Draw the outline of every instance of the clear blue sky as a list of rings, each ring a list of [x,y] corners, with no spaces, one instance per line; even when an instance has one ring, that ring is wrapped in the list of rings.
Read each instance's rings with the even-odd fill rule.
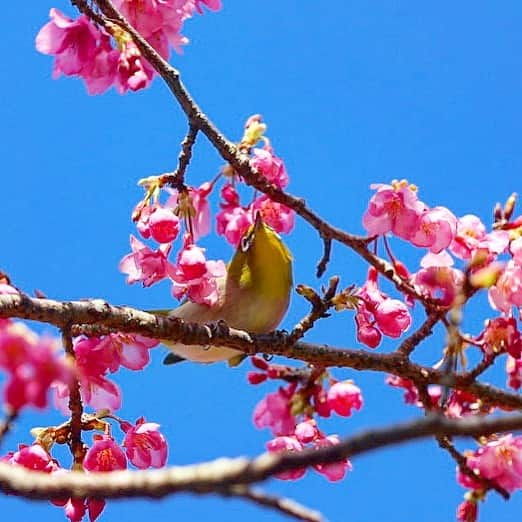
[[[285,159],[291,178],[290,191],[305,197],[310,206],[337,225],[359,234],[371,183],[405,177],[420,186],[423,201],[448,206],[458,215],[475,212],[489,223],[492,205],[520,187],[522,167],[522,6],[515,0],[500,2],[359,2],[340,0],[329,2],[224,0],[224,11],[191,20],[184,31],[192,39],[183,56],[172,57],[187,85],[207,113],[230,138],[239,138],[245,117],[257,112],[264,114],[276,152]],[[147,308],[168,307],[172,301],[167,284],[147,290],[127,286],[117,269],[118,260],[127,252],[131,209],[142,194],[135,182],[141,177],[174,169],[186,123],[174,100],[160,81],[138,95],[88,97],[80,80],[51,80],[52,60],[34,51],[34,36],[46,20],[51,3],[10,1],[3,4],[3,79],[0,98],[2,166],[2,242],[0,265],[27,292],[37,288],[54,299],[102,297],[110,301]],[[141,415],[160,423],[170,442],[170,464],[198,462],[220,456],[257,455],[270,435],[255,429],[250,421],[254,405],[274,387],[246,385],[247,364],[233,371],[223,366],[181,365],[168,369],[161,366],[163,351],[158,349],[150,366],[141,373],[122,371],[115,377],[124,390],[123,416],[132,420]],[[464,491],[454,481],[454,463],[430,441],[379,452],[354,460],[354,470],[343,482],[331,485],[313,472],[295,484],[273,481],[265,486],[322,510],[330,521],[450,521]],[[177,520],[276,521],[284,518],[239,501],[179,496],[160,501],[111,501],[102,520]],[[354,378],[364,391],[365,408],[353,417],[324,423],[325,430],[345,436],[357,430],[419,415],[416,409],[402,405],[402,393],[386,388],[383,375],[336,371],[338,378]],[[313,269],[322,248],[315,233],[301,220],[287,242],[295,253],[295,282],[315,284]],[[3,518],[63,520],[61,509],[0,496]],[[308,338],[342,346],[355,346],[353,319],[346,313],[317,328]],[[329,275],[340,274],[345,285],[364,281],[365,267],[353,254],[335,245]],[[188,178],[194,183],[213,177],[222,163],[202,139]],[[508,504],[492,496],[482,510],[482,521],[511,519],[522,507],[519,494]],[[29,440],[28,428],[61,420],[28,411],[1,450]],[[420,350],[420,360],[436,362],[444,339],[435,335]],[[229,258],[230,249],[222,240],[210,239],[205,243],[213,257]],[[296,296],[283,326],[291,327],[307,309]],[[479,307],[465,322],[471,333],[479,331],[486,309]],[[53,3],[69,15],[75,13],[65,0]],[[501,370],[490,377],[502,384]]]

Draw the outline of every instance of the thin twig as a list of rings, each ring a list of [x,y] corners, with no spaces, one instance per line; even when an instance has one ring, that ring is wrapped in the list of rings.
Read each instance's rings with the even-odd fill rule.
[[[4,420],[0,424],[0,444],[2,443],[4,438],[11,430],[14,422],[18,417],[19,411],[8,408]]]
[[[174,188],[181,192],[185,187],[184,178],[186,170],[192,157],[192,150],[196,140],[198,132],[198,128],[193,123],[189,123],[189,127],[186,135],[181,144],[181,150],[178,159],[178,165],[176,171],[172,174],[166,174],[161,176],[162,182],[170,184]]]
[[[427,317],[423,324],[411,335],[404,340],[398,348],[396,352],[408,357],[422,341],[433,333],[433,328],[441,318],[444,312],[431,312]]]
[[[69,443],[73,459],[73,469],[81,470],[85,454],[85,447],[81,439],[82,433],[82,425],[83,405],[81,397],[79,380],[74,376],[69,383],[69,408],[71,412],[71,416],[69,436],[70,438]],[[69,325],[62,328],[62,338],[65,351],[67,356],[71,362],[73,367],[76,369],[76,356],[74,350],[72,338]]]
[[[273,509],[285,515],[301,521],[310,522],[319,522],[323,521],[323,517],[319,512],[311,510],[291,499],[268,494],[257,489],[253,489],[240,485],[238,486],[232,486],[226,489],[221,493],[225,496],[231,496],[240,497],[253,502],[258,505]]]
[[[327,237],[323,239],[323,255],[319,262],[316,271],[316,275],[319,279],[323,275],[327,268],[327,266],[330,260],[332,242],[331,238]]]

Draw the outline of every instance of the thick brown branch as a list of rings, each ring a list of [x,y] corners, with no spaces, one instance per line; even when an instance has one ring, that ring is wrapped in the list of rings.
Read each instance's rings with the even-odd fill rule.
[[[156,315],[123,306],[114,306],[102,300],[93,300],[62,302],[12,294],[0,296],[0,317],[15,317],[49,323],[61,328],[69,324],[102,325],[111,330],[139,334],[152,338],[182,342],[186,344],[206,346],[212,344],[231,347],[250,355],[257,353],[279,355],[324,367],[346,367],[358,370],[369,370],[389,373],[409,379],[417,385],[438,384],[448,384],[444,372],[413,363],[400,353],[381,353],[332,347],[327,345],[302,342],[290,344],[286,332],[256,335],[222,325],[209,327],[193,323],[186,323],[179,319]],[[473,381],[468,374],[455,374],[449,386],[470,391],[485,403],[515,409],[522,409],[522,397],[491,386]]]
[[[522,415],[488,418],[476,417],[454,420],[435,414],[421,419],[389,427],[369,430],[344,440],[334,446],[304,450],[300,452],[264,454],[252,460],[245,458],[228,459],[224,458],[202,464],[149,471],[102,473],[88,473],[72,472],[68,474],[47,474],[29,471],[23,468],[0,463],[0,489],[7,493],[34,499],[42,499],[76,497],[125,498],[138,496],[157,498],[180,492],[207,493],[218,493],[225,488],[238,485],[246,485],[263,481],[281,472],[322,463],[330,463],[349,458],[377,449],[405,442],[438,435],[451,436],[470,436],[475,437],[514,430],[522,428]]]

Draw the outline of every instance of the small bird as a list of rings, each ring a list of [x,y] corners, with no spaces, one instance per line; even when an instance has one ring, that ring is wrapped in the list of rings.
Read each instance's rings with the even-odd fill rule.
[[[211,306],[188,301],[168,313],[169,317],[177,317],[189,322],[206,323],[223,320],[231,327],[255,333],[268,333],[277,327],[285,314],[289,304],[292,281],[292,255],[278,234],[263,221],[261,215],[257,213],[255,221],[243,236],[228,266],[226,275],[218,280],[218,302]],[[169,354],[164,362],[168,365],[184,359],[207,363],[224,360],[233,360],[243,354],[236,350],[221,346],[208,346],[186,345],[169,341],[162,341],[173,353]]]

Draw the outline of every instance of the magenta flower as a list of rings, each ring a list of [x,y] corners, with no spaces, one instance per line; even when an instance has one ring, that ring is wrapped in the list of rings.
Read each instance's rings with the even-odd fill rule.
[[[295,417],[291,414],[290,401],[295,390],[295,384],[291,384],[285,388],[280,387],[276,392],[269,394],[256,405],[253,414],[253,421],[256,427],[260,429],[265,427],[270,428],[273,434],[277,436],[293,435],[296,424]]]
[[[368,208],[363,217],[363,224],[369,235],[381,235],[391,232],[404,239],[410,240],[417,230],[419,220],[426,207],[418,198],[416,189],[409,185],[405,179],[401,181],[394,181],[391,185],[381,184],[374,184],[370,187],[377,190],[370,200]]]
[[[45,408],[47,404],[47,393],[53,382],[68,383],[71,376],[71,371],[62,358],[57,357],[57,346],[55,341],[45,337],[40,338],[21,323],[9,323],[2,323],[0,330],[0,367],[6,371],[8,376],[5,392],[5,400],[8,405],[15,410],[31,405],[37,408]]]
[[[305,444],[309,443],[313,441],[319,437],[319,431],[316,423],[314,419],[308,419],[298,424],[295,428],[295,436],[300,443]]]
[[[91,63],[96,54],[97,44],[102,35],[98,29],[85,15],[81,15],[77,20],[73,20],[66,16],[57,9],[52,7],[49,14],[51,21],[42,28],[36,38],[36,48],[41,53],[55,56],[53,77],[57,78],[62,73],[66,75],[76,75],[91,67]]]
[[[522,488],[522,437],[518,437],[508,434],[496,440],[491,441],[477,450],[473,455],[467,457],[467,464],[473,471],[486,478],[492,480],[501,487],[510,492]]]
[[[347,417],[351,415],[353,409],[358,410],[362,409],[363,401],[361,391],[356,385],[349,381],[344,381],[333,384],[327,392],[327,398],[330,408],[339,415]]]
[[[108,358],[110,362],[108,368],[112,373],[116,372],[121,365],[131,370],[141,370],[149,363],[150,359],[149,350],[159,344],[158,340],[147,338],[136,334],[112,333],[103,338],[101,342],[102,348],[105,352],[104,356]]]
[[[29,446],[25,445],[20,445],[19,450],[9,455],[8,458],[3,458],[2,461],[8,464],[22,466],[27,469],[46,473],[50,473],[58,469],[58,465],[52,459],[48,452],[38,443],[35,443]]]
[[[136,91],[147,87],[152,80],[155,73],[154,70],[141,54],[141,53],[132,40],[126,43],[119,56],[116,69],[115,86],[121,95],[129,90]]]
[[[178,235],[180,228],[180,220],[172,211],[165,208],[156,207],[150,215],[148,222],[150,234],[154,240],[160,243],[169,243],[175,240]]]
[[[301,451],[303,448],[302,444],[293,436],[280,436],[267,442],[266,447],[269,452],[279,452],[283,451],[292,452]],[[298,468],[296,469],[290,470],[274,475],[281,480],[297,480],[306,474],[306,468]]]
[[[510,260],[494,286],[489,289],[489,301],[491,306],[495,309],[508,314],[513,306],[518,308],[522,306],[522,265],[517,263],[513,260]]]
[[[204,254],[204,249],[197,246],[186,241],[184,247],[180,252],[178,256],[178,262],[176,266],[170,269],[169,274],[173,281],[172,294],[178,299],[187,296],[191,301],[204,304],[211,306],[216,303],[219,297],[219,291],[217,279],[226,275],[226,265],[221,261],[207,261]]]
[[[319,473],[325,476],[331,482],[342,480],[346,474],[346,472],[352,470],[352,463],[346,458],[337,462],[325,464],[320,464],[314,465],[314,469]],[[329,435],[329,436],[316,440],[314,444],[316,448],[326,447],[335,445],[339,443],[339,438],[335,435]]]
[[[478,517],[478,509],[477,502],[470,500],[465,499],[457,508],[456,518],[458,522],[476,522]]]
[[[384,299],[377,307],[374,312],[375,321],[378,328],[383,334],[393,338],[399,338],[411,325],[412,320],[408,309],[403,302],[395,299]]]
[[[131,463],[138,468],[143,469],[154,467],[158,468],[164,466],[167,459],[168,449],[166,440],[163,435],[159,432],[159,424],[149,422],[145,422],[145,418],[141,418],[136,421],[135,427],[127,423],[121,425],[126,434],[122,445],[125,447],[126,454]]]
[[[106,472],[126,469],[127,465],[126,456],[122,449],[111,437],[106,436],[94,435],[95,440],[93,444],[86,453],[83,464],[84,468],[88,471],[95,472]]]
[[[267,195],[263,195],[255,200],[252,206],[253,211],[248,213],[251,215],[255,215],[256,210],[260,212],[264,222],[274,229],[277,233],[290,233],[294,226],[295,212],[291,209],[282,204],[272,201]]]
[[[385,382],[389,385],[395,387],[404,389],[404,400],[406,404],[411,404],[416,405],[419,400],[418,390],[412,381],[395,375],[388,375]]]
[[[449,246],[456,234],[457,223],[457,219],[446,207],[433,207],[435,208],[425,210],[420,217],[417,225],[417,229],[409,240],[415,245],[421,247],[427,247],[431,252],[438,253]]]
[[[500,317],[487,321],[485,330],[478,336],[476,340],[481,343],[481,346],[485,354],[490,356],[496,353],[508,352],[513,357],[517,359],[521,357],[522,349],[522,339],[518,328],[517,321],[512,317],[507,318]]]
[[[171,248],[171,244],[166,244],[160,245],[159,250],[153,251],[131,234],[130,239],[131,248],[132,252],[123,257],[119,265],[120,272],[127,274],[127,283],[130,284],[141,281],[145,288],[167,277],[168,271],[172,266],[167,258]]]
[[[250,165],[266,178],[269,182],[282,189],[288,185],[289,179],[284,163],[281,159],[273,154],[273,149],[269,146],[262,149],[258,148],[253,148],[253,157],[250,158]]]

